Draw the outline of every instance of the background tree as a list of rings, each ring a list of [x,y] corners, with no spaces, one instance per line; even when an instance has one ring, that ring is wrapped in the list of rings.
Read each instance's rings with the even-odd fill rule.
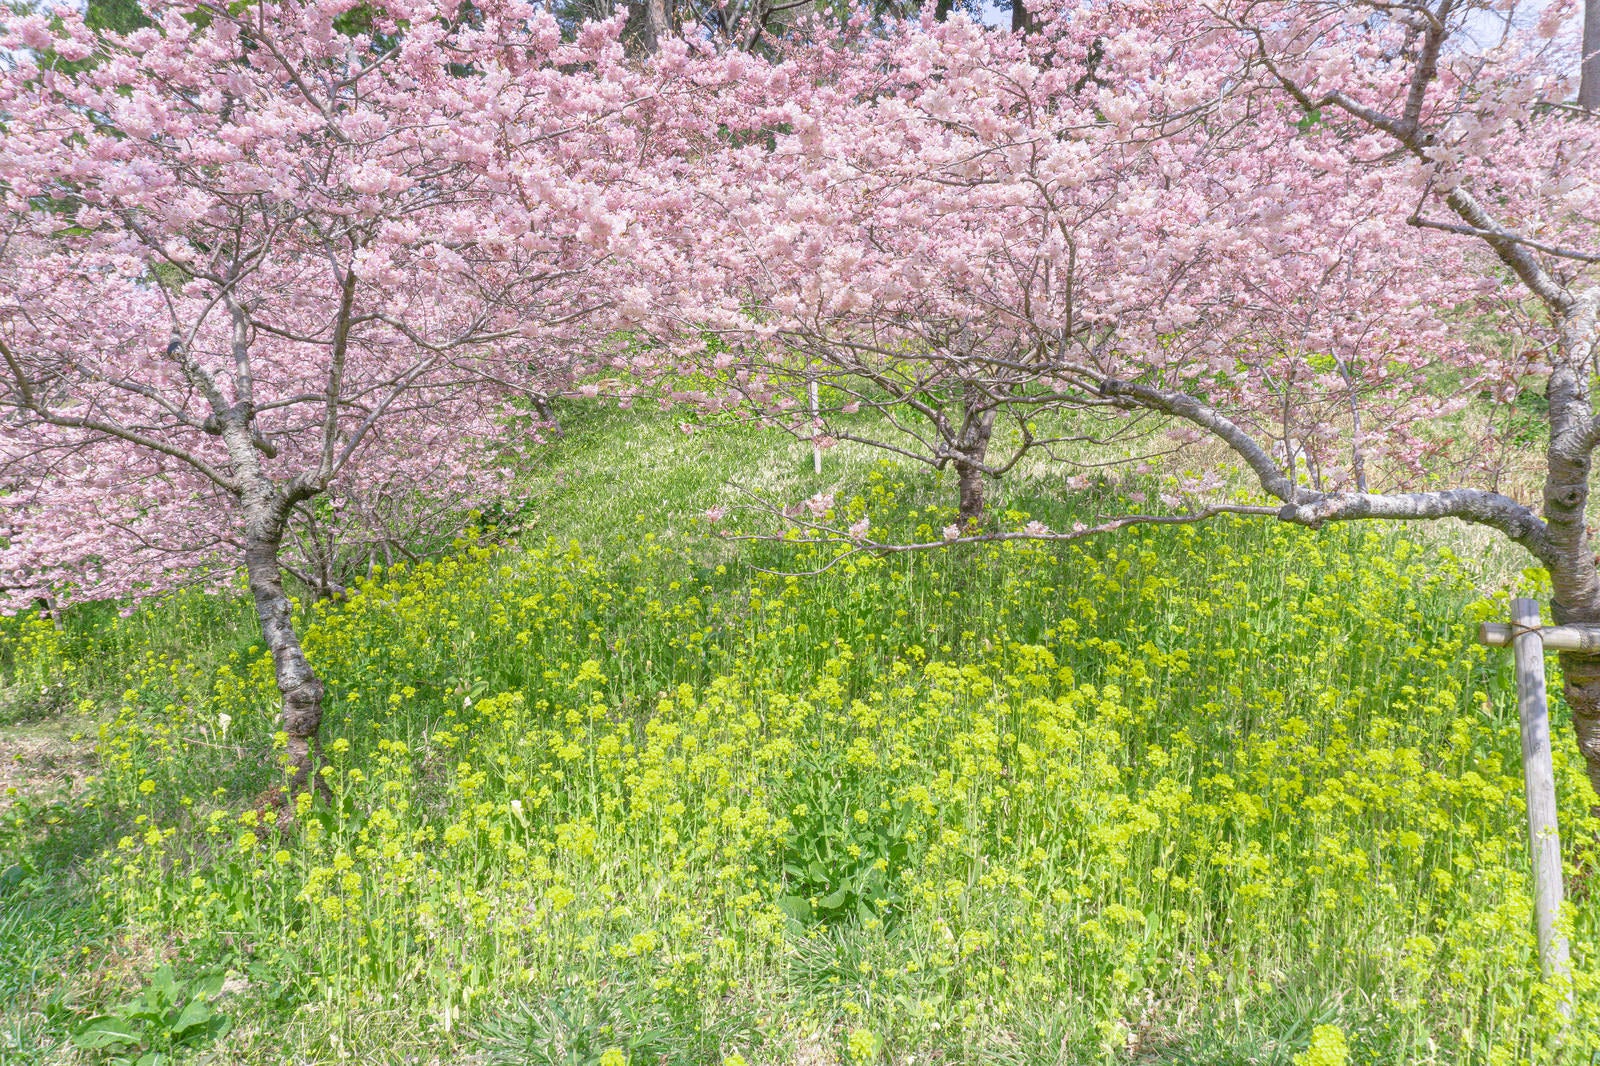
[[[151,24],[138,0],[90,0],[85,9],[84,22],[89,29],[100,31],[110,31],[126,34]]]
[[[1369,464],[1416,473],[1428,451],[1404,426],[1422,416],[1439,417],[1461,401],[1432,395],[1427,385],[1440,353],[1415,348],[1438,325],[1416,292],[1430,259],[1360,245],[1376,211],[1406,207],[1405,196],[1376,203],[1360,183],[1295,185],[1306,164],[1281,153],[1251,163],[1250,124],[1233,121],[1214,129],[1193,120],[1193,106],[1222,84],[1193,70],[1151,75],[1172,56],[1161,20],[1120,9],[1059,27],[1047,50],[963,20],[905,28],[887,38],[808,54],[773,69],[768,128],[795,131],[745,139],[700,168],[707,216],[693,232],[718,234],[714,262],[744,310],[720,322],[743,356],[726,380],[747,400],[798,435],[855,441],[955,471],[961,519],[975,519],[984,509],[984,488],[1036,453],[1102,465],[1174,445],[1157,434],[1169,412],[1147,410],[1132,420],[1079,371],[1140,366],[1147,382],[1202,383],[1314,489],[1365,484]],[[1333,247],[1295,244],[1285,234],[1312,229],[1328,234]],[[1100,70],[1114,25],[1122,39],[1117,70]],[[815,417],[805,391],[824,385]],[[764,113],[746,99],[730,106],[746,115]],[[1346,421],[1358,427],[1357,441],[1341,439]]]
[[[366,9],[352,21],[341,6],[261,3],[242,8],[187,2],[149,8],[153,27],[98,35],[75,16],[6,15],[0,45],[11,58],[0,80],[6,151],[0,159],[0,344],[9,537],[2,557],[15,603],[48,591],[78,599],[144,594],[242,563],[275,666],[294,787],[303,786],[314,764],[323,688],[301,650],[281,576],[280,551],[296,510],[340,485],[373,486],[425,477],[472,479],[483,472],[472,454],[501,431],[502,402],[524,384],[547,390],[552,370],[566,373],[579,326],[613,302],[590,274],[621,252],[640,263],[614,177],[625,172],[636,145],[606,127],[642,90],[624,79],[616,25],[592,28],[566,46],[554,21],[522,4]]]
[[[991,389],[1006,419],[1050,396],[1064,407],[1163,419],[1178,432],[1224,447],[1273,503],[1244,495],[1115,516],[1085,531],[1032,533],[1063,538],[1144,521],[1192,520],[1233,509],[1312,527],[1350,519],[1458,519],[1488,527],[1523,547],[1552,573],[1558,619],[1600,621],[1600,581],[1585,523],[1592,453],[1600,434],[1591,394],[1597,303],[1600,125],[1572,109],[1571,10],[1443,1],[1427,5],[1241,2],[1216,9],[1160,4],[1112,4],[1053,22],[1016,58],[959,20],[883,43],[831,50],[832,71],[802,108],[782,110],[791,81],[770,80],[769,138],[729,150],[738,163],[776,175],[773,183],[717,181],[742,191],[707,212],[746,253],[726,275],[748,311],[716,322],[748,339],[741,389],[766,400],[784,373],[803,379],[818,364],[870,383],[888,406],[894,390],[849,362],[869,351],[879,378],[920,381],[928,363],[954,363],[968,381],[1026,373],[1027,387]],[[1502,424],[1495,407],[1542,383],[1549,406],[1541,506],[1519,498],[1489,464]],[[1600,660],[1568,655],[1564,674],[1580,748],[1600,789]],[[846,530],[830,530],[843,544],[886,549]],[[957,540],[1025,535],[1012,531],[962,535]]]
[[[552,7],[563,24],[572,32],[585,22],[605,20],[621,15],[626,19],[625,36],[639,55],[656,54],[667,41],[681,36],[719,48],[749,51],[771,48],[804,19],[828,5],[813,0],[599,0],[561,0]]]
[[[962,518],[983,514],[986,482],[1016,467],[1031,451],[1064,443],[1050,417],[1060,408],[1084,408],[1082,395],[1061,390],[1035,352],[1039,341],[1030,312],[1092,345],[1100,329],[1095,312],[1114,287],[1127,307],[1142,302],[1152,321],[1199,244],[1171,247],[1171,270],[1125,279],[1128,263],[1113,252],[1143,209],[1124,194],[1142,190],[1134,176],[1149,168],[1151,145],[1099,134],[1076,67],[1039,71],[1021,41],[962,19],[943,23],[935,21],[840,45],[842,52],[805,51],[774,70],[769,115],[770,145],[754,131],[718,157],[728,169],[703,168],[706,227],[720,236],[715,262],[751,314],[727,325],[729,339],[748,342],[734,387],[796,434],[864,443],[955,473]],[[730,125],[755,112],[741,101],[724,118]],[[813,413],[807,392],[820,383],[822,402]]]

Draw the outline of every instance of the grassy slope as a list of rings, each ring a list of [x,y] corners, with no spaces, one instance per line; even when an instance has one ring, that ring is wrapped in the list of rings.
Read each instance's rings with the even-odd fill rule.
[[[14,626],[0,645],[0,659],[10,684],[0,695],[0,757],[6,768],[0,787],[0,819],[14,820],[0,846],[0,1063],[77,1061],[63,1040],[70,1017],[60,1003],[102,1003],[141,982],[158,952],[146,945],[109,951],[97,925],[90,860],[125,828],[124,821],[62,802],[68,792],[81,792],[84,767],[93,765],[95,722],[147,662],[189,660],[204,673],[249,654],[257,637],[249,605],[196,595],[182,595],[120,621],[112,608],[88,607],[69,612],[64,633],[55,635],[42,625],[23,635]],[[737,429],[686,436],[670,418],[642,419],[616,409],[580,409],[572,435],[533,459],[523,486],[535,515],[524,538],[535,543],[548,536],[596,541],[618,527],[684,528],[721,497],[732,480],[771,494],[786,491],[809,478],[808,453],[799,445]],[[259,780],[247,777],[231,792],[235,800],[251,795]]]
[[[75,617],[59,642],[76,675],[31,678],[99,701],[108,720],[99,804],[16,805],[0,922],[6,1010],[0,1061],[75,1061],[60,1040],[74,1021],[141,985],[160,958],[229,965],[250,978],[230,1009],[239,1024],[213,1051],[227,1061],[407,1056],[591,1063],[606,1046],[632,1046],[636,1061],[849,1058],[1058,1062],[1157,1057],[1180,1061],[1286,1061],[1320,1021],[1345,1027],[1362,1059],[1462,1061],[1538,1052],[1534,1031],[1517,1020],[1541,995],[1530,978],[1507,700],[1458,635],[1474,575],[1395,538],[1342,530],[1320,535],[1234,524],[1203,535],[1164,532],[1061,553],[979,553],[838,570],[790,588],[747,567],[795,557],[711,542],[696,517],[735,479],[787,500],[813,490],[807,451],[744,431],[694,435],[615,413],[590,414],[531,471],[529,549],[405,579],[320,622],[311,643],[331,681],[329,737],[347,740],[344,813],[321,814],[317,840],[240,828],[236,816],[269,777],[270,697],[241,607],[191,596],[118,623],[105,614]],[[930,483],[839,449],[821,480],[861,490],[877,524],[941,499]],[[1026,485],[1011,499],[1060,528],[1086,503],[1029,497]],[[123,849],[121,875],[100,850],[153,824],[173,830],[167,841]],[[639,798],[654,756],[666,778],[656,816]],[[1578,917],[1584,959],[1597,922],[1591,904]],[[378,837],[420,858],[402,873]],[[733,808],[756,823],[706,817]],[[207,835],[215,809],[232,828]],[[528,911],[501,929],[489,915]],[[592,557],[557,549],[571,537]]]

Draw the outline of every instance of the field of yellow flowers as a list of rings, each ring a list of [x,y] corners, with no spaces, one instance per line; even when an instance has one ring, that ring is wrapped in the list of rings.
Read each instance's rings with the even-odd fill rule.
[[[685,473],[693,447],[659,444],[657,473],[602,514],[582,471],[546,469],[540,521],[513,543],[475,535],[446,557],[373,575],[344,602],[305,608],[307,652],[329,684],[327,803],[303,797],[288,828],[252,801],[276,780],[275,690],[244,603],[190,592],[121,620],[111,612],[8,623],[3,663],[9,692],[46,700],[93,743],[92,781],[10,796],[0,821],[0,1062],[717,1064],[1442,1063],[1592,1062],[1600,1051],[1600,822],[1564,721],[1556,748],[1576,963],[1576,1015],[1561,1037],[1557,992],[1538,981],[1509,657],[1472,644],[1473,623],[1507,608],[1445,544],[1370,526],[1311,532],[1244,520],[1139,532],[1066,547],[1028,545],[847,561],[815,577],[783,576],[827,561],[814,547],[724,543],[691,517],[718,476]],[[932,486],[889,464],[847,467],[837,519],[925,535],[950,520]]]

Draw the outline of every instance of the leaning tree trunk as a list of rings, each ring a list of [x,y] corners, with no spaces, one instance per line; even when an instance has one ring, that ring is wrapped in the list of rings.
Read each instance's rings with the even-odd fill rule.
[[[1564,696],[1572,717],[1572,725],[1579,750],[1585,760],[1587,775],[1596,793],[1600,796],[1600,656],[1573,652],[1563,652],[1559,655]],[[1600,624],[1600,599],[1596,599],[1591,588],[1586,598],[1581,590],[1563,586],[1569,583],[1557,579],[1552,614],[1555,624]]]
[[[249,585],[268,649],[273,657],[276,683],[281,694],[281,722],[286,736],[290,775],[288,795],[295,795],[313,786],[313,775],[321,753],[318,737],[322,716],[323,687],[306,658],[293,625],[291,603],[284,589],[278,556],[285,521],[264,507],[246,515],[246,566]]]
[[[1597,794],[1600,794],[1600,658],[1563,651],[1559,657],[1563,675],[1564,696],[1572,714],[1573,726],[1579,749],[1585,759],[1588,777]]]

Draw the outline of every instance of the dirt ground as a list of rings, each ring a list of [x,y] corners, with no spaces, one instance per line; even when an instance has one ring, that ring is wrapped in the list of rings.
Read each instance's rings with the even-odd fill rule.
[[[74,795],[83,790],[83,779],[94,770],[93,741],[94,724],[89,718],[71,715],[0,727],[0,815],[12,807],[19,798],[63,798],[63,794]]]

